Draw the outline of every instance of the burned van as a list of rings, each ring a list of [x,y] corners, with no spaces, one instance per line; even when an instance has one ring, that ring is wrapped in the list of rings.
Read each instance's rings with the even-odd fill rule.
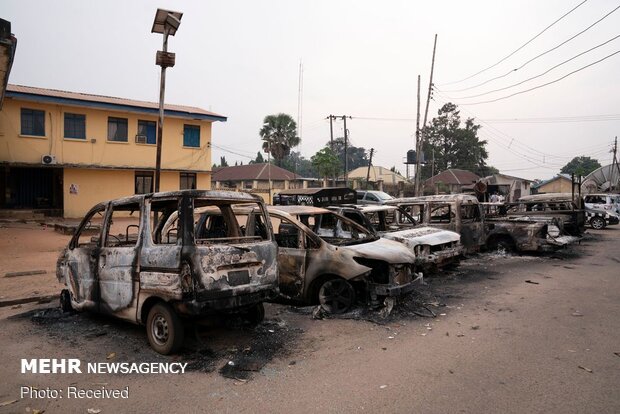
[[[397,206],[377,205],[344,205],[329,207],[329,208],[365,227],[372,232],[384,238],[402,243],[410,249],[416,256],[416,263],[419,269],[424,271],[435,270],[450,264],[458,262],[463,250],[460,241],[460,235],[452,231],[421,225],[402,208]]]
[[[140,195],[99,203],[87,213],[70,242],[60,255],[57,265],[57,278],[65,287],[61,294],[61,304],[64,309],[86,310],[104,313],[132,322],[146,325],[148,339],[153,349],[162,354],[172,353],[183,344],[183,318],[222,313],[238,312],[255,322],[261,320],[264,314],[262,302],[278,295],[277,246],[269,225],[262,234],[245,236],[232,210],[237,206],[252,208],[265,223],[269,223],[268,213],[261,199],[250,194],[213,191],[186,190],[173,192]],[[208,206],[215,208],[221,213],[221,225],[217,232],[196,234],[193,211]],[[88,231],[95,223],[101,226],[100,233],[94,236]]]
[[[400,198],[386,201],[386,204],[398,206],[405,210],[417,223],[432,227],[453,231],[461,235],[461,242],[466,253],[477,252],[485,245],[485,232],[482,214],[478,200],[475,196],[463,194],[456,194],[452,195],[441,195]]]
[[[338,214],[323,208],[300,206],[269,207],[269,215],[279,249],[278,255],[280,286],[281,295],[286,299],[308,304],[318,303],[329,313],[341,313],[350,308],[358,297],[370,305],[378,305],[387,297],[400,296],[413,290],[417,281],[421,276],[414,273],[415,255],[400,243],[380,238],[356,223]],[[261,229],[254,222],[246,227],[252,231]]]

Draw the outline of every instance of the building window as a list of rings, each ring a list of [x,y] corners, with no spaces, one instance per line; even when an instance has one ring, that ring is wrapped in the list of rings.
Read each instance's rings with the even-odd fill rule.
[[[193,147],[200,148],[200,126],[192,125],[184,125],[184,131],[183,146],[188,147]]]
[[[184,172],[180,173],[180,190],[192,189],[196,189],[196,174],[194,173],[182,173]]]
[[[145,194],[153,192],[153,186],[154,176],[153,172],[149,171],[135,171],[135,194]]]
[[[127,142],[128,140],[128,122],[127,118],[122,118],[108,117],[108,141]]]
[[[21,135],[41,136],[45,136],[45,111],[41,110],[37,110],[22,108],[21,111]]]
[[[139,138],[145,141],[139,141],[137,137],[135,142],[139,142],[149,144],[156,144],[156,129],[157,123],[154,121],[138,120],[138,135],[146,138]]]
[[[85,122],[86,116],[81,114],[64,113],[64,138],[81,139],[86,139],[85,128]]]

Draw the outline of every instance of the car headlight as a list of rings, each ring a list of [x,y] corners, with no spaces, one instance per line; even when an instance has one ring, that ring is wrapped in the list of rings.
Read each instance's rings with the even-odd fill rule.
[[[560,234],[561,233],[559,227],[555,225],[548,225],[547,232],[548,235],[554,238],[558,237]]]

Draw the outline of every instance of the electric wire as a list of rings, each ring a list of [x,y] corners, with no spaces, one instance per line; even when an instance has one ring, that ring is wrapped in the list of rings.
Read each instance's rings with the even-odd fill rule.
[[[598,60],[573,71],[563,76],[552,81],[547,82],[525,90],[517,92],[501,97],[489,100],[470,103],[459,103],[459,106],[466,106],[477,105],[495,102],[511,98],[512,97],[526,93],[545,87],[558,82],[572,75],[588,68],[604,61],[614,56],[620,52],[619,50]]]
[[[587,53],[605,45],[619,38],[620,38],[620,35],[616,35],[615,37],[604,42],[572,57],[550,68],[544,72],[535,76],[529,78],[517,83],[501,88],[496,89],[486,92],[478,94],[461,97],[457,99],[469,99],[487,95],[493,93],[501,91],[515,87],[530,81],[541,77],[547,74],[553,70],[583,55]]]
[[[456,84],[470,79],[486,71],[495,67],[503,62],[509,58],[522,49],[549,29],[574,11],[582,5],[588,1],[584,0],[552,23],[536,35],[514,51],[496,63],[486,68],[481,70],[476,73],[465,78],[457,81],[446,83],[444,85]]]

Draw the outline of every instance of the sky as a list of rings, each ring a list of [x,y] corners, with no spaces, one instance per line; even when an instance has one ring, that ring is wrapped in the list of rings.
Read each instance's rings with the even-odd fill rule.
[[[183,12],[182,23],[176,35],[169,40],[169,51],[176,52],[176,64],[166,75],[166,103],[195,106],[227,116],[228,122],[213,124],[213,161],[224,155],[229,164],[254,159],[262,144],[258,133],[266,114],[287,113],[298,120],[299,70],[303,64],[303,86],[300,135],[303,143],[297,149],[308,159],[330,140],[328,114],[352,116],[346,121],[352,145],[375,149],[373,165],[396,168],[405,174],[405,153],[414,146],[418,74],[421,78],[422,119],[428,90],[434,37],[437,33],[433,96],[429,106],[429,122],[445,102],[458,104],[463,119],[471,117],[481,126],[478,136],[488,142],[489,164],[508,174],[531,179],[552,178],[573,156],[592,156],[605,165],[612,163],[610,150],[620,125],[620,53],[607,57],[620,50],[620,10],[620,2],[608,0],[497,0],[396,1],[339,0],[117,1],[59,1],[3,0],[0,17],[10,21],[19,43],[9,83],[158,102],[160,69],[155,64],[155,52],[162,47],[162,35],[150,33],[157,7]],[[334,123],[334,137],[343,137],[342,121]],[[533,88],[537,89],[493,102],[482,103]],[[603,46],[568,60],[607,41]],[[498,88],[503,90],[475,97]],[[563,80],[536,88],[566,76]]]

